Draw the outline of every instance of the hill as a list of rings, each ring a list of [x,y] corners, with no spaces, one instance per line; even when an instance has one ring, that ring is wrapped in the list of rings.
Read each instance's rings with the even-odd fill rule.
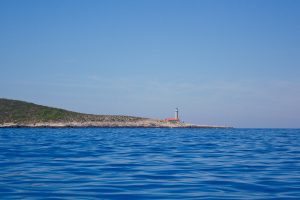
[[[12,100],[0,98],[0,124],[7,123],[29,123],[52,122],[85,122],[89,121],[94,122],[92,121],[112,122],[116,121],[121,122],[128,122],[128,121],[132,122],[142,120],[146,118],[117,115],[98,115],[86,114],[75,112],[70,111],[62,109],[49,107],[26,102],[17,100]]]

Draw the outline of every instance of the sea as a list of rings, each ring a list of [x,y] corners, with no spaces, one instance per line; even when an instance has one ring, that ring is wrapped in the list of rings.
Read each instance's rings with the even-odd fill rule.
[[[158,128],[1,128],[0,133],[0,199],[104,199],[224,199],[300,199],[300,129],[200,129]]]

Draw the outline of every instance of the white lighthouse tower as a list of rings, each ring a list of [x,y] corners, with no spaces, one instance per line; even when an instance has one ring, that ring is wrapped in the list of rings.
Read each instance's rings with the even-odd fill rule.
[[[179,121],[179,112],[177,107],[175,110],[175,119]]]

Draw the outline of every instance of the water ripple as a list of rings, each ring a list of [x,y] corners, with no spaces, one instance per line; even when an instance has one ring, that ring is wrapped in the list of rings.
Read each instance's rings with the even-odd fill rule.
[[[0,129],[0,196],[4,199],[146,199],[300,199],[300,129],[150,129],[129,129],[95,128],[71,129]]]

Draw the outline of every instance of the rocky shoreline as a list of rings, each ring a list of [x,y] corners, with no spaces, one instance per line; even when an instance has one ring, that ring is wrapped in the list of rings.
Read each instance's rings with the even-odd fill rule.
[[[179,122],[170,122],[163,120],[138,120],[140,121],[130,122],[122,122],[124,121],[116,122],[103,122],[99,121],[81,122],[48,122],[26,123],[6,123],[0,124],[0,128],[94,128],[149,128],[231,128],[233,127],[220,126],[204,125],[200,125],[190,124]]]

